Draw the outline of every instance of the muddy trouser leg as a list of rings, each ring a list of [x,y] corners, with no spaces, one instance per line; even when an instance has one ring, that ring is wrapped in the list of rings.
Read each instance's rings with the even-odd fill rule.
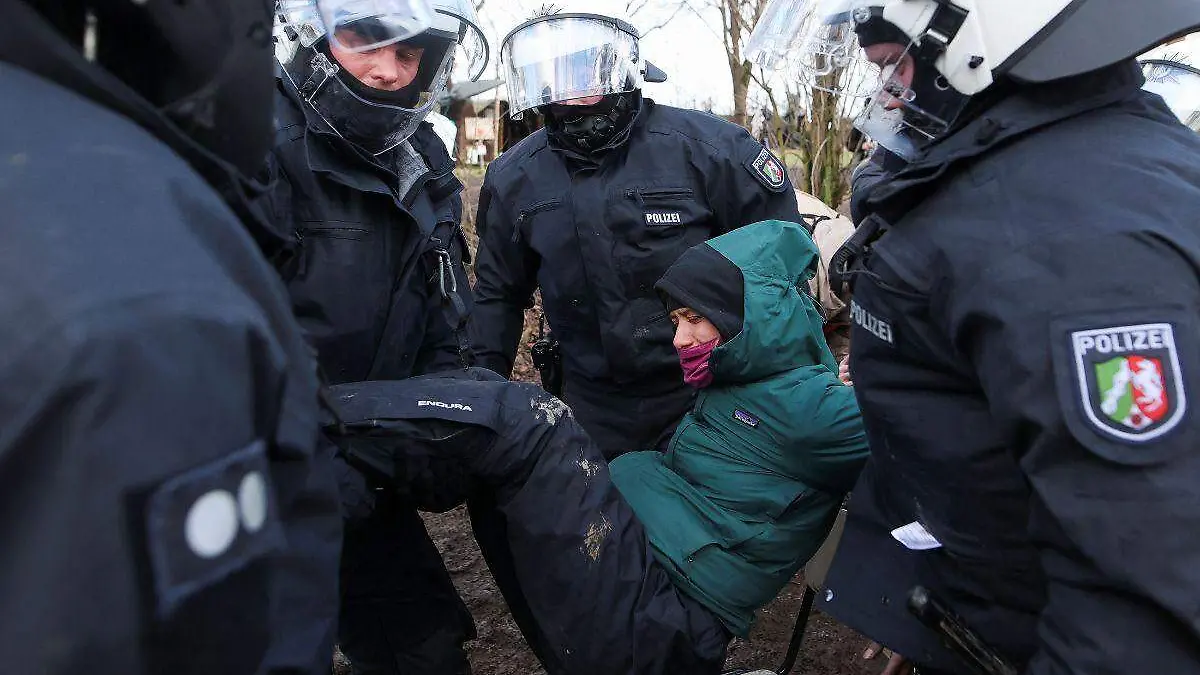
[[[471,672],[462,644],[475,636],[473,622],[422,522],[413,507],[382,497],[368,518],[346,522],[341,571],[342,598],[339,621],[339,644],[349,658],[356,675],[457,675]]]
[[[530,420],[528,407],[505,414],[506,426],[496,441],[471,462],[473,472],[496,488],[496,505],[507,525],[507,543],[521,593],[539,626],[548,648],[554,649],[565,670],[573,675],[676,674],[697,675],[720,672],[729,635],[718,619],[700,604],[678,591],[651,551],[643,528],[612,482],[600,452],[574,420],[566,415],[542,415],[541,420]],[[495,545],[495,538],[487,536],[488,545]]]

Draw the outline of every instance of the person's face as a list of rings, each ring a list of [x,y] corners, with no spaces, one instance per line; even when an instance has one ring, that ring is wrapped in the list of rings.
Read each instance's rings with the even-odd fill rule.
[[[350,30],[338,31],[337,40],[330,40],[330,51],[340,64],[364,85],[383,91],[397,91],[411,84],[415,80],[425,49],[400,43],[394,43],[377,49],[361,52],[353,52],[339,46],[339,41],[351,48],[365,44],[362,37]]]
[[[914,64],[911,54],[907,53],[907,45],[896,43],[881,43],[865,48],[867,58],[884,72],[882,78],[885,84],[891,85],[888,89],[889,93],[893,93],[893,87],[906,90],[911,88],[914,74]],[[885,109],[892,110],[902,107],[903,101],[895,95],[888,97],[885,105]]]
[[[592,96],[562,101],[558,104],[566,106],[589,106],[599,104],[603,98],[600,94],[595,96]]]
[[[673,343],[676,350],[685,349],[710,342],[720,336],[716,327],[707,319],[688,307],[684,307],[671,312],[670,318],[676,328]]]

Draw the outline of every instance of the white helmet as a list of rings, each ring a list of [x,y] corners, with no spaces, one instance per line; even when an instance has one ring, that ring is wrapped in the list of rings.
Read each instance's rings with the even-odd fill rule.
[[[1200,133],[1200,69],[1185,63],[1177,57],[1168,56],[1164,58],[1145,58],[1141,60],[1146,81],[1144,88],[1148,91],[1160,95],[1172,110],[1186,126]]]
[[[477,80],[486,66],[489,54],[488,43],[478,25],[472,0],[281,0],[277,0],[276,56],[286,77],[301,96],[337,134],[374,156],[394,148],[410,137],[437,103],[456,64],[455,52],[461,50],[469,79]],[[408,47],[416,65],[412,82],[397,89],[377,88],[353,75],[346,63],[378,52],[393,45]]]
[[[944,134],[969,100],[1003,78],[1022,83],[1042,83],[1079,75],[1130,59],[1156,45],[1200,27],[1200,2],[1193,0],[774,0],[763,14],[789,15],[796,31],[785,38],[779,22],[774,23],[776,35],[761,35],[750,57],[764,63],[780,62],[779,52],[791,54],[789,62],[809,69],[810,84],[817,82],[815,65],[839,59],[855,73],[868,68],[858,46],[901,45],[902,52],[885,55],[890,67],[869,102],[864,102],[856,124],[886,147],[903,156],[912,157],[923,140]],[[820,85],[844,95],[861,97],[861,78],[824,79]],[[918,87],[892,75],[906,55],[922,79]],[[852,42],[846,28],[854,29],[857,42]]]

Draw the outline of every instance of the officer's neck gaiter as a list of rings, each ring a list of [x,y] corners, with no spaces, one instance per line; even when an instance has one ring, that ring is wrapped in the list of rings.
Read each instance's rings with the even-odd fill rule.
[[[699,345],[677,349],[683,371],[685,383],[697,389],[702,389],[711,385],[714,377],[710,369],[710,361],[713,351],[721,342],[721,338],[719,337]]]
[[[604,96],[597,104],[582,106],[554,104],[547,107],[546,118],[548,129],[561,142],[571,148],[584,154],[589,154],[607,146],[631,125],[639,107],[640,99],[634,92]]]

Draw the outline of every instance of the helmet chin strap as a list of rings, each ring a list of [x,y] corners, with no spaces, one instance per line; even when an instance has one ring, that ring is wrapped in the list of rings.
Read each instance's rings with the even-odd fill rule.
[[[594,105],[575,105],[549,104],[545,109],[547,125],[556,138],[573,149],[588,154],[604,148],[630,125],[640,106],[640,97],[636,91],[607,95]]]

